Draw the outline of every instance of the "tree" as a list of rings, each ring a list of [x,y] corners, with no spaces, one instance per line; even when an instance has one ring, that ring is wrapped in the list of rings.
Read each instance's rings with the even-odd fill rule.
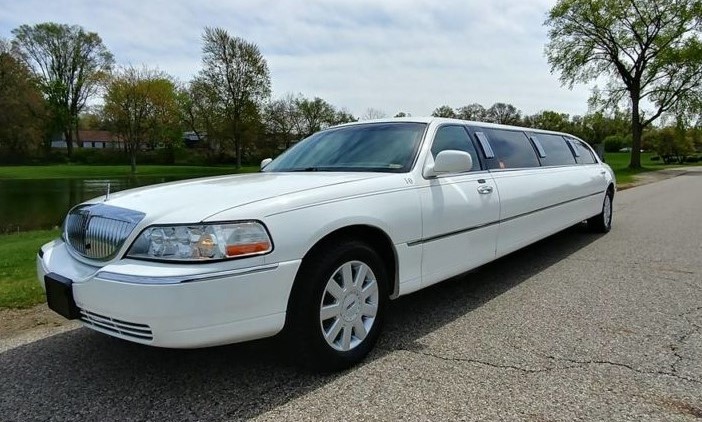
[[[570,121],[568,114],[551,111],[546,110],[531,116],[525,117],[525,122],[526,126],[542,129],[563,132],[572,132],[572,124]]]
[[[446,105],[442,105],[434,110],[431,115],[435,117],[452,118],[456,118],[456,114],[452,108],[450,106]]]
[[[551,10],[545,23],[549,28],[549,41],[546,46],[546,53],[552,72],[560,72],[560,81],[571,88],[577,82],[586,83],[603,76],[609,81],[603,91],[595,90],[594,102],[606,107],[617,105],[627,98],[631,109],[632,154],[629,167],[641,168],[640,152],[643,129],[667,111],[699,90],[702,76],[698,70],[702,62],[702,44],[699,39],[702,14],[702,0],[678,0],[672,1],[650,0],[560,0]],[[650,111],[642,111],[642,102],[653,107]]]
[[[398,118],[407,117],[411,117],[411,115],[412,114],[401,111],[400,111],[393,117]]]
[[[130,158],[131,169],[132,173],[136,173],[136,157],[146,144],[152,146],[156,143],[169,144],[182,136],[179,125],[179,117],[178,102],[175,85],[169,76],[161,72],[145,68],[141,69],[130,67],[123,70],[109,82],[104,98],[104,114],[111,130],[124,142],[125,148]]]
[[[377,109],[371,107],[370,109],[369,107],[361,118],[361,120],[366,120],[381,119],[387,117],[387,114],[381,110]]]
[[[102,108],[99,106],[89,106],[79,115],[78,122],[78,130],[106,130],[106,123],[104,119]]]
[[[10,159],[17,159],[34,149],[38,149],[46,135],[45,125],[46,115],[45,104],[38,83],[27,66],[20,61],[11,51],[7,41],[0,39],[0,149],[8,153]]]
[[[681,164],[685,162],[686,157],[694,152],[694,145],[692,137],[688,135],[687,130],[681,124],[680,120],[675,127],[667,127],[654,130],[652,134],[647,134],[647,137],[652,137],[651,141],[656,152],[666,164],[678,163]]]
[[[221,28],[212,28],[206,27],[203,36],[203,62],[204,68],[199,72],[198,83],[205,84],[206,88],[216,101],[225,118],[229,136],[234,141],[236,154],[236,164],[237,170],[241,167],[244,139],[248,123],[252,121],[252,114],[259,115],[264,102],[270,96],[270,77],[267,62],[255,44],[248,42],[241,38],[229,35],[227,31]]]
[[[573,116],[571,120],[571,127],[568,132],[585,140],[592,145],[603,143],[605,138],[611,135],[616,135],[621,138],[626,137],[630,137],[630,114],[626,111],[616,110],[612,113],[605,115],[601,110],[584,116]]]
[[[85,106],[88,99],[95,95],[114,62],[113,56],[104,45],[97,33],[87,32],[80,26],[51,23],[42,23],[31,26],[23,25],[11,31],[15,37],[13,44],[26,62],[40,78],[42,90],[53,115],[56,127],[64,134],[69,158],[72,154],[73,132],[77,133],[78,116]]]
[[[272,101],[265,108],[265,119],[267,138],[274,140],[276,149],[282,146],[287,149],[292,143],[297,141],[327,127],[345,123],[353,122],[357,120],[347,109],[337,109],[323,99],[316,97],[311,100],[304,98],[300,93],[296,96],[288,94],[282,98]]]
[[[214,157],[221,152],[221,142],[227,135],[226,125],[227,119],[225,107],[220,102],[215,91],[201,78],[196,77],[186,86],[180,88],[177,96],[180,110],[181,120],[187,129],[193,132],[200,142],[206,142],[206,150],[210,160],[214,161]]]
[[[341,124],[355,122],[359,120],[349,111],[345,108],[341,108],[334,113],[334,116],[330,123],[332,126]]]
[[[487,111],[482,105],[477,103],[473,103],[462,107],[457,110],[457,116],[459,119],[475,121],[485,121],[487,118]]]
[[[514,105],[503,103],[499,103],[499,102],[494,104],[486,110],[486,121],[494,123],[512,125],[517,125],[521,123],[521,113]]]
[[[332,125],[336,122],[336,109],[328,102],[318,97],[311,100],[304,98],[297,98],[296,103],[300,116],[298,131],[302,138],[312,135],[312,134]]]
[[[269,135],[280,139],[285,149],[289,148],[292,142],[300,139],[300,134],[298,131],[301,125],[302,116],[297,106],[299,97],[295,98],[292,94],[288,94],[282,98],[272,101],[266,106],[265,113],[266,129]]]

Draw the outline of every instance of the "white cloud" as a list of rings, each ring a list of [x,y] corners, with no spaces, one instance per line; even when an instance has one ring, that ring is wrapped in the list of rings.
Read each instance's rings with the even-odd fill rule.
[[[549,108],[575,115],[586,112],[588,88],[580,87],[573,91],[560,87],[556,75],[551,75],[543,52],[547,30],[541,25],[553,0],[442,1],[358,0],[351,1],[295,0],[266,1],[252,0],[191,2],[159,0],[135,1],[25,0],[7,3],[0,11],[0,36],[10,37],[11,30],[21,24],[49,21],[81,25],[89,30],[98,32],[119,63],[157,67],[183,80],[191,78],[200,68],[201,33],[204,26],[221,26],[236,35],[258,44],[269,63],[275,97],[289,92],[320,97],[359,116],[370,106],[391,115],[401,111],[424,116],[443,103],[456,107],[475,102],[488,106],[495,102],[510,102],[528,114]]]

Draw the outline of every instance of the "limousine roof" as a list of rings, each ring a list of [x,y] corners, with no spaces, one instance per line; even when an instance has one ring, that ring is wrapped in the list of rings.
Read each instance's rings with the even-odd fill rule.
[[[406,117],[390,118],[374,119],[348,123],[333,127],[340,127],[371,123],[409,122],[414,123],[423,123],[428,124],[435,123],[439,124],[444,123],[450,123],[476,126],[488,128],[501,129],[509,129],[527,131],[538,133],[547,133],[561,135],[566,135],[573,138],[580,139],[575,136],[567,133],[534,128],[528,127],[508,125],[476,121],[437,117],[428,116],[430,117]]]

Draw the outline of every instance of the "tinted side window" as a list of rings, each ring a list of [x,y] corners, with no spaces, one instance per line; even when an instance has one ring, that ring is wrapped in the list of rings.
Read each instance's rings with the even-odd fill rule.
[[[545,134],[538,133],[533,136],[539,141],[545,152],[546,156],[541,159],[542,164],[545,166],[550,166],[574,164],[577,162],[576,161],[571,150],[563,137],[559,135]]]
[[[597,162],[590,148],[585,145],[579,140],[571,139],[571,144],[577,151],[576,155],[576,159],[577,163],[582,164],[593,164]]]
[[[530,141],[525,133],[518,131],[513,131],[498,129],[486,129],[484,131],[488,138],[491,146],[495,153],[496,157],[496,164],[491,165],[494,168],[518,168],[539,167],[540,165],[535,151]]]
[[[431,151],[434,158],[438,155],[439,152],[446,150],[457,150],[467,152],[470,154],[473,161],[473,170],[480,169],[480,162],[474,146],[471,141],[466,130],[461,126],[454,125],[450,126],[442,126],[437,131],[432,146]]]

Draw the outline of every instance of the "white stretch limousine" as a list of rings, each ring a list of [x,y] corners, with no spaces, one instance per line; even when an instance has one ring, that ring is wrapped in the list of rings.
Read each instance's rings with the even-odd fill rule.
[[[191,348],[238,342],[285,333],[299,355],[319,369],[339,369],[356,363],[368,353],[379,336],[388,300],[423,288],[486,263],[582,221],[595,231],[610,231],[613,198],[616,188],[613,174],[585,142],[567,134],[484,123],[435,118],[404,118],[348,124],[321,131],[298,143],[274,160],[263,160],[261,173],[207,178],[164,184],[106,195],[73,207],[66,217],[62,237],[41,247],[37,260],[38,275],[52,310],[105,334],[153,346]]]

